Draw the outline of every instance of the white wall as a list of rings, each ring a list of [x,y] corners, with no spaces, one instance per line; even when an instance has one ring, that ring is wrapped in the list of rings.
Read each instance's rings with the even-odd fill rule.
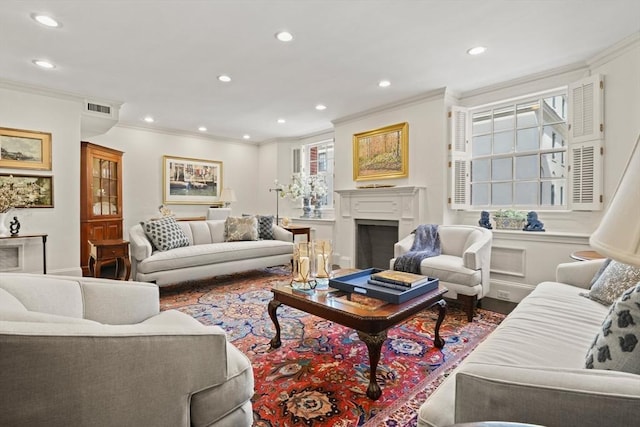
[[[82,104],[76,99],[44,94],[26,89],[22,90],[0,87],[0,126],[10,128],[47,132],[52,134],[52,171],[36,171],[24,169],[0,169],[1,173],[53,176],[54,208],[35,208],[15,210],[11,216],[17,216],[21,224],[20,234],[39,233],[47,233],[47,271],[62,274],[80,274],[79,262],[80,254],[80,227],[79,223],[80,211],[79,191],[80,149],[80,115]],[[1,240],[0,245],[9,245],[24,244],[24,262],[22,266],[22,272],[42,273],[42,247],[41,238],[16,241]]]
[[[138,222],[159,214],[158,208],[162,203],[163,194],[162,183],[162,159],[164,155],[220,161],[222,162],[222,186],[234,189],[238,201],[231,204],[232,215],[240,215],[245,212],[252,213],[258,210],[258,201],[255,196],[258,179],[258,147],[248,144],[230,141],[216,141],[195,136],[179,135],[151,131],[144,129],[116,126],[105,134],[91,138],[89,142],[123,151],[123,206],[125,238],[129,228]],[[209,205],[167,205],[178,216],[206,216]]]

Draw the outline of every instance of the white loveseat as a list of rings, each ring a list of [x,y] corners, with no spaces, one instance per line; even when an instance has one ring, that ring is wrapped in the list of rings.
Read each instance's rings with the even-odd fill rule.
[[[418,415],[418,427],[447,426],[451,424],[481,421],[510,421],[536,424],[548,427],[624,427],[638,424],[640,417],[640,375],[623,372],[585,368],[586,356],[610,308],[583,296],[602,263],[600,260],[560,264],[557,270],[556,282],[542,282],[521,301],[494,332],[470,354],[422,405]]]
[[[461,225],[439,225],[438,229],[441,245],[441,255],[424,259],[420,264],[420,274],[438,278],[441,284],[449,290],[445,296],[449,299],[456,299],[461,302],[467,315],[468,321],[472,321],[477,301],[488,294],[490,286],[490,271],[492,236],[491,230],[475,226]],[[394,257],[390,263],[390,268],[394,267],[395,258],[409,252],[413,244],[415,235],[411,233],[394,245]]]
[[[203,221],[177,221],[189,240],[190,245],[163,251],[155,250],[139,223],[129,229],[129,239],[131,248],[132,280],[155,283],[160,286],[254,269],[286,264],[290,263],[293,255],[293,237],[290,232],[277,225],[273,225],[274,240],[225,241],[225,220],[207,220]]]
[[[252,422],[253,371],[249,359],[226,340],[225,332],[217,326],[204,326],[192,317],[175,310],[159,312],[159,289],[155,284],[75,277],[1,273],[0,278],[0,414],[0,425],[5,426],[192,426],[250,426]]]

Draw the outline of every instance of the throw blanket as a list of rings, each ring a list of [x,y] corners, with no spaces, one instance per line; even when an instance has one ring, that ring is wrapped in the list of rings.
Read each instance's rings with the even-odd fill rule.
[[[441,255],[440,237],[438,231],[438,225],[434,224],[421,224],[413,231],[415,238],[412,246],[409,252],[398,257],[394,263],[394,270],[408,272],[417,274],[421,274],[420,267],[421,262],[426,258]]]

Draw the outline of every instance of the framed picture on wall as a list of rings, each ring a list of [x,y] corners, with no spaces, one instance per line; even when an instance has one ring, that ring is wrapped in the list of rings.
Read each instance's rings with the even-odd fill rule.
[[[7,168],[43,170],[51,170],[52,166],[51,151],[51,134],[43,132],[15,129],[7,128],[0,128],[0,168]]]
[[[405,122],[353,135],[353,179],[357,181],[393,178],[402,178],[408,176],[408,123]]]
[[[163,204],[197,204],[218,205],[222,186],[222,169],[223,163],[219,161],[167,156],[163,157]]]
[[[11,202],[10,206],[17,208],[50,208],[54,207],[53,200],[53,177],[49,176],[5,174],[0,174],[0,197]]]

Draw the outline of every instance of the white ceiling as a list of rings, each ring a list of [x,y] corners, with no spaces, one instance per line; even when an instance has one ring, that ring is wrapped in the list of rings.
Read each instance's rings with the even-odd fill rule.
[[[581,62],[640,30],[640,0],[232,0],[50,0],[44,1],[0,0],[0,79],[85,96],[92,99],[124,102],[120,112],[120,123],[196,134],[198,125],[208,127],[207,135],[236,140],[249,133],[253,142],[308,135],[332,128],[330,121],[446,87],[460,93],[526,75]],[[37,24],[29,17],[34,12],[50,14],[62,23],[62,28],[50,29]],[[276,40],[274,34],[283,28],[293,33],[296,39],[286,44]],[[52,61],[57,68],[47,71],[34,66],[31,61],[42,58]],[[488,47],[486,54],[476,57],[467,55],[465,50],[478,44]],[[215,76],[228,73],[234,80],[227,84],[220,83]],[[376,86],[380,79],[389,79],[393,85],[383,89]],[[147,126],[142,120],[149,113],[157,121]],[[325,111],[314,110],[317,103],[328,105]],[[286,118],[286,124],[277,124],[277,118]]]

